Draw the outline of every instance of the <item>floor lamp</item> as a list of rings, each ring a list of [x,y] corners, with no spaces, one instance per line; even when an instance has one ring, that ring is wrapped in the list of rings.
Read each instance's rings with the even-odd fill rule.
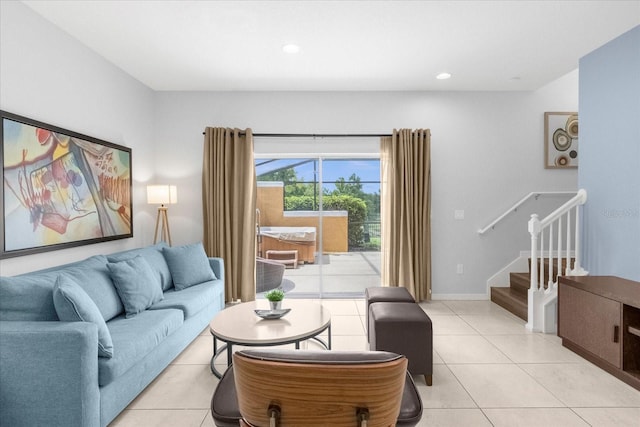
[[[166,241],[171,247],[172,243],[167,213],[168,209],[164,204],[173,204],[177,203],[177,191],[176,186],[170,185],[149,185],[147,188],[147,202],[150,204],[159,204],[154,235],[154,244],[156,244],[158,239],[158,231],[161,222],[161,241]]]

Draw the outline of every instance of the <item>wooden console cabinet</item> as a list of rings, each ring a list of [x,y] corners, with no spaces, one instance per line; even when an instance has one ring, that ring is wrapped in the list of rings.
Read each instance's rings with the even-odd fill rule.
[[[612,276],[565,276],[559,278],[558,299],[558,334],[562,339],[563,345],[640,391],[640,283]]]

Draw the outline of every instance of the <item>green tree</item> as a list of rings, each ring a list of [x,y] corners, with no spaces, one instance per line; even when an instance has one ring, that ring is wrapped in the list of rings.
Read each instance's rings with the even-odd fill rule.
[[[293,168],[285,168],[266,173],[258,176],[257,179],[259,181],[279,181],[285,183],[294,183],[298,181],[296,173]]]
[[[284,192],[285,196],[294,196],[313,195],[313,184],[304,182],[304,179],[300,179],[293,167],[289,167],[280,169],[257,176],[257,181],[283,182],[284,186]]]
[[[364,193],[364,200],[367,207],[367,218],[366,216],[367,221],[380,221],[380,195],[379,191],[374,193]]]
[[[364,201],[366,205],[366,220],[371,221],[378,221],[380,217],[380,196],[379,192],[371,193],[364,193],[361,178],[354,173],[346,180],[342,177],[338,178],[335,185],[337,189],[327,194],[336,195],[349,195],[360,199]]]
[[[348,195],[362,199],[365,199],[365,194],[362,190],[363,186],[361,182],[361,178],[354,173],[349,177],[348,181],[342,177],[338,178],[335,184],[336,189],[330,194],[337,195]]]

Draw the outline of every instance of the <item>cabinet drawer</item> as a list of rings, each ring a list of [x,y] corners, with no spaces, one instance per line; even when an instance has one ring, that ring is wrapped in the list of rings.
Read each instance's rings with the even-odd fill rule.
[[[559,309],[558,316],[558,336],[568,340],[608,362],[618,368],[622,368],[621,355],[621,345],[622,305],[618,302],[577,288],[569,285],[559,285],[558,304]]]

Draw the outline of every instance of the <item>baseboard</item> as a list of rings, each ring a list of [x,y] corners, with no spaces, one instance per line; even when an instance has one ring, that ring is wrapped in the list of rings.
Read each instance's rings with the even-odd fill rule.
[[[432,300],[490,300],[490,294],[440,294],[432,293]]]

